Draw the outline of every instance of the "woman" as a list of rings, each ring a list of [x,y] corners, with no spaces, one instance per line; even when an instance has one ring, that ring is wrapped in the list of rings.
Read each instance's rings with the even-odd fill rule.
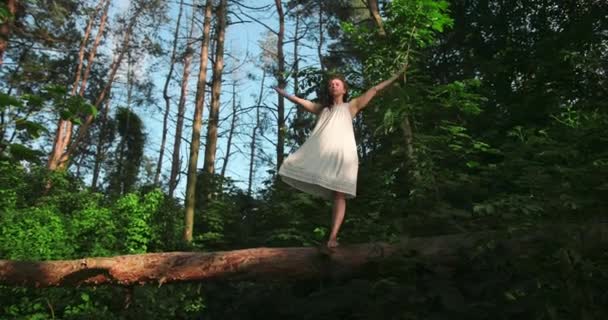
[[[356,114],[365,108],[376,94],[390,85],[404,73],[402,69],[390,78],[374,86],[358,97],[346,102],[348,95],[348,87],[343,78],[339,76],[329,77],[328,84],[329,102],[326,106],[286,93],[282,88],[274,87],[277,92],[292,102],[301,106],[307,111],[318,115],[317,122],[312,132],[303,145],[295,152],[286,158],[279,169],[279,174],[284,182],[302,191],[331,200],[333,199],[332,220],[331,232],[327,244],[328,249],[338,247],[337,236],[345,214],[346,198],[355,198],[358,166],[358,159],[352,121]]]

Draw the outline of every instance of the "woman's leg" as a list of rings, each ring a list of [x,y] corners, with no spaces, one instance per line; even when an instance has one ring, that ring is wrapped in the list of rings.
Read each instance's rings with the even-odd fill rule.
[[[332,214],[332,224],[331,231],[329,239],[327,243],[327,247],[332,248],[338,246],[337,239],[337,235],[344,218],[346,205],[346,202],[344,193],[339,192],[335,191],[334,196]]]

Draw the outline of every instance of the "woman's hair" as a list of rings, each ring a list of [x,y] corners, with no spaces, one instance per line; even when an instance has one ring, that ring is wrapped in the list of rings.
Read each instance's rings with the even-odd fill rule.
[[[332,102],[333,97],[331,96],[328,88],[331,81],[335,79],[337,79],[341,81],[344,87],[345,91],[345,93],[343,99],[345,102],[348,101],[349,92],[348,94],[349,87],[343,75],[339,74],[331,74],[327,79],[325,83],[325,87],[323,89],[325,92],[325,96],[326,102],[325,100],[323,104],[329,106]]]

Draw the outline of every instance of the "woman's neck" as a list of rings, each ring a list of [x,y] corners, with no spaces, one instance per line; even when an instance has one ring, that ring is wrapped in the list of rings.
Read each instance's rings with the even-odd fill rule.
[[[340,96],[333,97],[332,104],[331,102],[332,107],[334,105],[338,105],[344,103],[343,96],[344,95],[340,95]]]

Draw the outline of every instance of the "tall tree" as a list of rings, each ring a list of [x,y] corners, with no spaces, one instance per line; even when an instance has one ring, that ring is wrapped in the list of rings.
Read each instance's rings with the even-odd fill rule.
[[[279,18],[279,30],[277,34],[277,69],[275,75],[279,88],[285,88],[286,84],[285,75],[285,58],[283,46],[284,46],[285,22],[285,17],[281,0],[275,0],[275,5]],[[278,95],[277,114],[277,133],[276,156],[276,171],[277,173],[283,161],[284,155],[284,148],[286,132],[285,121],[285,101],[282,95]]]
[[[203,169],[209,179],[212,179],[215,173],[215,163],[217,147],[218,129],[220,106],[220,101],[222,82],[222,75],[224,67],[224,46],[226,26],[227,10],[227,0],[221,0],[217,9],[216,40],[215,59],[213,67],[210,112],[206,140],[204,163]],[[210,199],[210,192],[204,195],[205,199]],[[206,190],[212,190],[207,187]]]
[[[182,135],[184,120],[185,108],[188,91],[188,86],[190,75],[193,55],[192,40],[192,36],[194,27],[195,17],[193,12],[191,19],[191,23],[189,35],[187,39],[187,43],[183,57],[183,72],[181,82],[180,98],[178,103],[176,124],[173,148],[172,161],[169,182],[169,195],[173,196],[175,190],[178,182],[178,176],[181,170],[181,158],[180,160]]]
[[[225,174],[228,164],[229,159],[231,154],[232,141],[234,133],[236,127],[237,117],[238,108],[236,100],[236,81],[234,81],[232,85],[232,116],[229,130],[226,144],[224,160],[222,166],[220,173],[220,182],[218,190],[222,190],[222,186],[225,178]]]
[[[97,31],[96,36],[87,58],[86,68],[83,75],[82,74],[82,79],[80,84],[79,95],[84,96],[90,74],[97,51],[102,38],[103,38],[107,21],[108,13],[111,2],[111,0],[106,0],[102,14],[100,20],[99,26]]]
[[[378,29],[378,33],[382,36],[386,36],[386,32],[385,32],[381,16],[379,11],[378,0],[368,0],[367,2],[367,6],[374,21]]]
[[[75,79],[72,85],[71,94],[73,96],[77,94],[82,97],[84,93],[84,89],[88,75],[88,71],[84,77],[82,71],[84,60],[84,56],[90,34],[94,23],[97,19],[98,12],[106,2],[105,8],[101,17],[96,39],[89,55],[89,64],[86,69],[90,72],[90,65],[93,61],[96,50],[96,47],[99,43],[98,39],[102,36],[105,27],[105,23],[110,0],[101,0],[90,16],[81,43],[78,56],[78,64],[76,70]],[[57,126],[52,150],[48,160],[47,166],[49,170],[61,169],[65,167],[67,160],[64,153],[69,144],[72,137],[73,124],[70,119],[65,119],[60,116]],[[80,86],[81,88],[80,92],[77,91]],[[82,86],[79,84],[82,80]]]
[[[196,199],[195,195],[197,180],[197,167],[200,145],[200,139],[205,98],[208,56],[209,50],[212,8],[212,0],[206,0],[204,11],[204,23],[200,56],[200,64],[198,76],[192,130],[188,168],[185,203],[184,231],[183,236],[184,241],[188,242],[192,241],[194,221],[194,214]]]
[[[317,53],[321,70],[323,73],[325,70],[325,63],[323,57],[322,50],[323,52],[324,36],[324,32],[323,13],[324,15],[323,5],[324,1],[322,0],[318,0],[318,32]]]
[[[165,13],[164,5],[164,1],[160,0],[135,0],[130,2],[129,8],[124,19],[119,19],[121,22],[121,32],[122,40],[116,47],[112,64],[110,68],[107,81],[97,96],[93,105],[98,110],[114,82],[117,73],[123,61],[125,54],[135,47],[134,44],[135,40],[143,42],[147,41],[144,33],[137,32],[138,28],[143,29],[156,25],[154,22],[162,19]],[[53,158],[53,161],[49,163],[49,168],[54,168],[65,167],[69,164],[69,160],[79,145],[84,139],[94,119],[94,113],[90,113],[84,117],[82,123],[74,137],[67,147],[67,149],[61,156]]]
[[[256,113],[255,124],[252,130],[251,136],[250,149],[250,154],[248,176],[248,182],[247,193],[248,197],[251,197],[253,180],[254,168],[256,151],[257,141],[257,134],[261,127],[260,110],[261,105],[263,96],[265,79],[266,79],[266,69],[264,66],[262,69],[262,77],[260,83],[260,89],[256,103],[255,107]]]
[[[97,141],[96,145],[94,166],[92,175],[91,188],[94,190],[96,190],[98,186],[98,181],[102,166],[102,162],[106,159],[106,149],[113,139],[113,134],[114,128],[110,128],[109,114],[111,98],[111,94],[109,94],[105,102],[105,107],[101,110],[100,129],[97,137]]]
[[[153,183],[158,184],[162,168],[163,161],[168,130],[168,119],[170,112],[170,103],[171,97],[168,93],[169,86],[175,66],[176,58],[177,46],[179,35],[179,31],[183,9],[183,0],[180,1],[173,41],[169,69],[165,81],[163,89],[163,97],[165,101],[165,108],[163,118],[163,123],[161,140],[158,160]]]

